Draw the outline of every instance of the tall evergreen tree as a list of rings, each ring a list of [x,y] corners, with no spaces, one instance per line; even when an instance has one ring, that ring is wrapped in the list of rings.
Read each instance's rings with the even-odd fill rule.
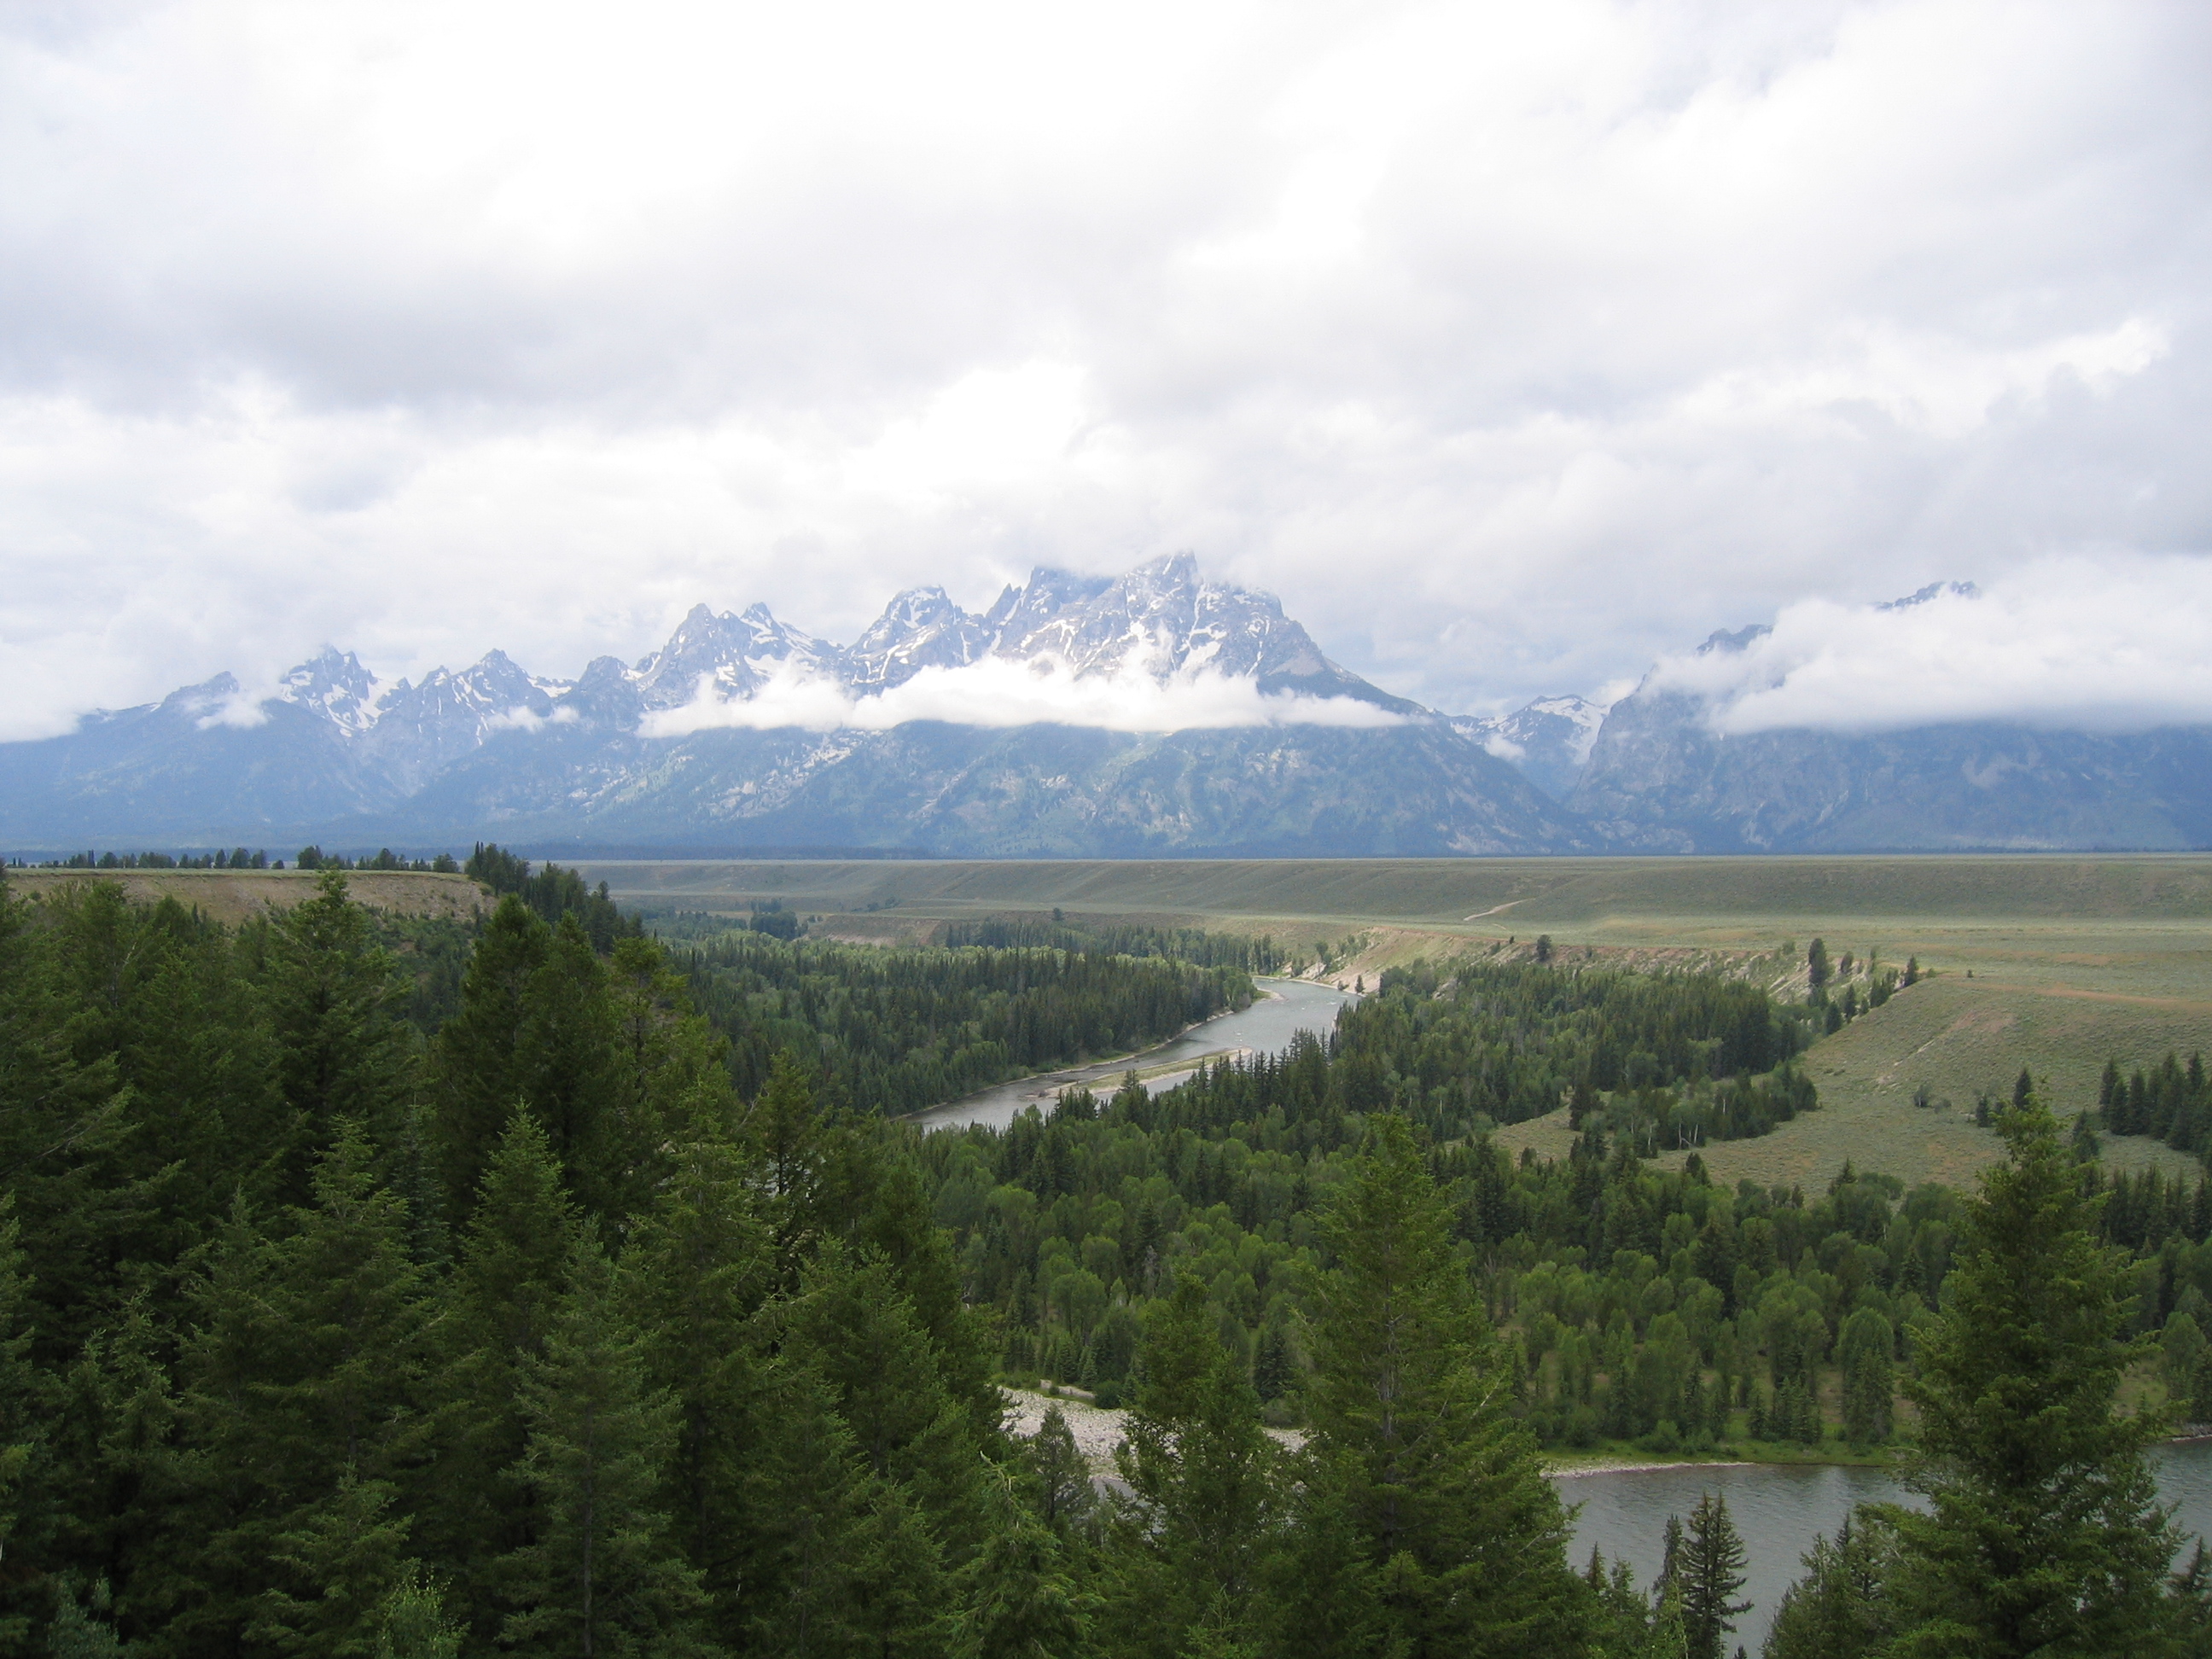
[[[1116,1462],[1130,1496],[1117,1510],[1113,1528],[1115,1580],[1108,1620],[1134,1652],[1177,1653],[1201,1631],[1218,1640],[1249,1640],[1265,1627],[1262,1610],[1254,1603],[1285,1494],[1280,1454],[1262,1427],[1258,1399],[1246,1378],[1242,1356],[1226,1349],[1204,1283],[1187,1271],[1178,1275],[1169,1297],[1153,1309],[1140,1352],[1142,1373]]]
[[[1512,1414],[1516,1364],[1491,1332],[1451,1243],[1451,1212],[1404,1120],[1382,1116],[1328,1218],[1328,1235],[1340,1262],[1320,1286],[1314,1370],[1309,1389],[1313,1455],[1343,1498],[1386,1642],[1412,1659],[1449,1654],[1534,1656],[1577,1652],[1583,1644],[1587,1599],[1565,1557],[1567,1520],[1530,1437]]]
[[[1845,1436],[1854,1445],[1869,1446],[1887,1440],[1891,1431],[1894,1381],[1892,1359],[1895,1335],[1887,1319],[1873,1308],[1860,1308],[1844,1320],[1838,1344],[1843,1384],[1843,1411]]]
[[[31,1361],[27,1283],[10,1195],[0,1192],[0,1559],[32,1554],[50,1540],[51,1517],[33,1512],[42,1507],[47,1410],[46,1382]],[[0,1644],[20,1644],[27,1634],[31,1615],[14,1595],[0,1599]]]
[[[316,896],[295,906],[274,924],[268,966],[268,998],[276,1042],[280,1085],[300,1151],[306,1155],[328,1144],[341,1118],[357,1121],[384,1148],[396,1145],[403,1127],[413,1066],[406,1030],[396,1016],[401,990],[393,958],[377,944],[368,911],[349,898],[346,875],[331,868],[320,873]]]
[[[1863,1659],[1880,1651],[1894,1633],[1894,1613],[1888,1598],[1888,1581],[1894,1570],[1894,1536],[1880,1516],[1863,1513],[1846,1520],[1833,1540],[1820,1537],[1802,1560],[1806,1573],[1783,1595],[1764,1652],[1765,1659]]]
[[[2169,1592],[2179,1534],[2157,1503],[2145,1452],[2164,1428],[2156,1411],[2120,1415],[2113,1407],[2121,1376],[2148,1351],[2150,1338],[2129,1339],[2127,1270],[2093,1235],[2094,1210],[2049,1112],[2033,1099],[1997,1119],[2008,1157],[1982,1177],[1978,1195],[1965,1207],[1960,1249],[1942,1310],[1916,1339],[1918,1364],[1904,1387],[1921,1413],[1920,1453],[1907,1481],[1928,1498],[1929,1510],[1889,1510],[1883,1517],[1899,1539],[1894,1581],[1901,1653],[1965,1658],[2167,1652],[2195,1607]]]
[[[441,1335],[441,1363],[434,1482],[418,1503],[425,1556],[453,1571],[466,1620],[477,1640],[494,1639],[501,1617],[495,1563],[532,1537],[538,1524],[534,1488],[517,1478],[530,1431],[520,1394],[531,1364],[544,1355],[579,1226],[542,1128],[526,1111],[517,1110],[490,1157],[459,1248]]]
[[[453,1219],[462,1219],[473,1204],[487,1163],[519,1105],[527,1099],[532,1061],[521,1043],[534,979],[550,949],[550,930],[520,898],[511,894],[496,907],[471,952],[461,988],[459,1010],[441,1029],[432,1054],[437,1108],[433,1121],[434,1148]]]
[[[240,1208],[196,1298],[199,1322],[189,1348],[185,1418],[196,1440],[213,1455],[189,1520],[206,1595],[179,1612],[178,1622],[198,1639],[221,1643],[247,1637],[312,1654],[337,1654],[368,1639],[367,1620],[397,1570],[404,1523],[382,1518],[398,1479],[416,1462],[424,1445],[421,1410],[428,1307],[421,1273],[410,1256],[403,1206],[374,1180],[372,1154],[357,1123],[343,1121],[314,1171],[312,1205],[291,1212],[270,1238]],[[386,1564],[384,1582],[360,1576],[377,1559]],[[341,1579],[320,1578],[321,1565],[343,1561]]]
[[[1067,1545],[1053,1527],[1051,1516],[1041,1516],[1024,1505],[1002,1473],[994,1471],[988,1494],[987,1540],[964,1571],[960,1598],[962,1605],[946,1649],[957,1659],[1087,1659],[1092,1652],[1097,1597],[1084,1587],[1072,1568]]]
[[[674,1658],[714,1651],[698,1633],[703,1599],[697,1571],[685,1562],[659,1502],[676,1435],[677,1402],[647,1386],[641,1338],[623,1313],[619,1279],[594,1240],[585,1235],[572,1248],[568,1279],[542,1356],[526,1362],[521,1400],[529,1431],[525,1455],[513,1473],[537,1495],[535,1534],[500,1564],[504,1591],[514,1610],[504,1623],[502,1645],[526,1655]]]
[[[514,1047],[522,1098],[546,1131],[548,1140],[582,1210],[614,1234],[624,1220],[623,1204],[632,1191],[630,1158],[642,1158],[658,1141],[655,1126],[645,1126],[635,1142],[623,1133],[617,1107],[617,1024],[606,972],[576,915],[563,914],[528,985]]]
[[[1686,1659],[1723,1659],[1726,1635],[1735,1628],[1735,1619],[1750,1609],[1750,1604],[1730,1600],[1746,1583],[1744,1546],[1726,1507],[1724,1497],[1705,1492],[1690,1517],[1670,1579],[1679,1593]]]
[[[744,1565],[744,1534],[749,1524],[744,1470],[757,1437],[775,1432],[772,1424],[759,1421],[761,1343],[755,1316],[766,1294],[769,1272],[764,1231],[755,1210],[756,1171],[733,1146],[701,1143],[676,1153],[671,1177],[641,1223],[621,1264],[626,1298],[646,1335],[644,1355],[647,1383],[677,1401],[677,1443],[669,1462],[665,1500],[674,1532],[719,1613],[734,1609]],[[726,1644],[742,1641],[742,1631],[730,1626],[719,1631]]]

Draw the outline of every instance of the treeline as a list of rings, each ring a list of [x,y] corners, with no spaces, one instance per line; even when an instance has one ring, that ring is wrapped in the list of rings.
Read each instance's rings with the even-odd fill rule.
[[[428,859],[410,859],[386,847],[375,854],[352,858],[342,854],[325,852],[319,845],[311,845],[300,850],[295,860],[295,867],[307,871],[330,869],[341,871],[402,872],[422,873],[460,873],[462,867],[449,854],[441,853]]]
[[[1824,1193],[1712,1184],[1695,1153],[1674,1171],[1644,1162],[1641,1095],[1595,1097],[1565,1161],[1511,1160],[1450,1111],[1424,1115],[1431,1171],[1451,1202],[1455,1239],[1491,1311],[1519,1339],[1524,1420],[1544,1443],[1585,1448],[1609,1439],[1662,1451],[1747,1441],[1884,1443],[1895,1429],[1893,1383],[1950,1269],[1957,1195],[1848,1170]],[[1028,1113],[1003,1131],[974,1128],[924,1144],[938,1218],[955,1232],[970,1298],[1000,1310],[1007,1375],[1046,1376],[1115,1399],[1128,1384],[1147,1306],[1186,1265],[1207,1285],[1214,1316],[1281,1424],[1298,1421],[1311,1317],[1304,1291],[1327,1264],[1316,1218],[1376,1113],[1417,1114],[1425,1097],[1389,1060],[1419,1054],[1421,1032],[1452,1024],[1452,993],[1426,970],[1387,976],[1382,993],[1341,1015],[1332,1042],[1302,1039],[1285,1054],[1209,1068],[1190,1084],[1155,1096],[1128,1085],[1107,1101],[1072,1091],[1049,1117]],[[2111,1182],[2086,1161],[2076,1177],[2097,1201],[2100,1230],[2136,1259],[2137,1330],[2160,1333],[2176,1315],[2212,1336],[2212,1189],[2148,1174]],[[1527,1018],[1540,998],[1512,994],[1497,974],[1464,994],[1523,1019],[1524,1061],[1538,1070],[1547,1031],[1585,1054],[1595,1048],[1583,1024]],[[1611,1006],[1651,1013],[1666,998],[1613,996]],[[1679,979],[1654,981],[1696,1005],[1703,988]],[[1811,1090],[1784,1066],[1763,1084]],[[1727,1079],[1705,1089],[1710,1101],[1744,1085]],[[1522,967],[1548,994],[1551,969]]]
[[[557,925],[564,917],[574,916],[596,950],[605,953],[618,939],[641,938],[644,931],[637,918],[624,914],[612,899],[605,881],[592,890],[576,872],[549,862],[534,872],[532,863],[493,843],[478,842],[461,868],[462,873],[486,885],[495,896],[514,895],[546,922]]]
[[[1797,1013],[1755,987],[1709,975],[1650,975],[1520,963],[1463,963],[1442,970],[1428,963],[1386,970],[1375,994],[1341,1012],[1329,1042],[1213,1067],[1159,1101],[1146,1127],[1185,1125],[1200,1130],[1275,1123],[1285,1144],[1311,1146],[1346,1115],[1398,1111],[1441,1139],[1468,1136],[1571,1106],[1576,1118],[1599,1110],[1626,1127],[1660,1115],[1667,1135],[1721,1139],[1758,1133],[1817,1102],[1812,1085],[1786,1068],[1805,1035]]]
[[[252,851],[241,848],[173,854],[152,851],[127,853],[87,851],[40,862],[36,867],[88,870],[244,870],[284,869],[283,859],[270,860],[264,848]],[[324,851],[318,844],[301,848],[293,863],[297,869],[310,871],[324,869],[445,873],[459,873],[463,866],[447,853],[410,859],[387,848],[357,858]]]
[[[1255,993],[1243,970],[1168,959],[1048,949],[887,949],[805,939],[787,940],[748,929],[731,929],[674,954],[696,1006],[731,1045],[732,1074],[741,1092],[762,1087],[777,1053],[802,1054],[848,1107],[898,1116],[1051,1066],[1145,1048],[1215,1014],[1248,1006]]]
[[[2124,1079],[2117,1060],[2109,1060],[2100,1079],[2097,1105],[2101,1125],[2112,1134],[2154,1136],[2177,1150],[2206,1156],[2212,1153],[2212,1096],[2201,1054],[2192,1054],[2185,1066],[2170,1051],[2162,1062],[2147,1071],[2140,1066]]]
[[[948,948],[1043,949],[1144,957],[1165,957],[1200,965],[1236,968],[1254,975],[1276,974],[1285,967],[1285,959],[1272,936],[1253,937],[1191,928],[1169,928],[1069,919],[1057,908],[1048,916],[1018,916],[947,921],[932,940]]]
[[[61,859],[44,860],[35,867],[92,870],[155,869],[265,869],[272,866],[265,850],[251,851],[242,847],[234,849],[174,854],[149,851],[130,853],[90,850],[69,854]],[[279,859],[274,867],[283,867]]]

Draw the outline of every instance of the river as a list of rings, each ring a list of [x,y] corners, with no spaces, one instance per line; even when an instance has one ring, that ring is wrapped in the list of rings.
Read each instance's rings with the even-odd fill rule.
[[[1610,1560],[1624,1557],[1633,1565],[1639,1587],[1649,1589],[1659,1568],[1665,1522],[1669,1513],[1686,1517],[1705,1490],[1722,1494],[1746,1546],[1747,1581],[1741,1598],[1753,1603],[1727,1644],[1759,1654],[1783,1594],[1802,1573],[1801,1558],[1819,1534],[1832,1537],[1850,1510],[1860,1503],[1913,1500],[1887,1472],[1863,1468],[1765,1465],[1690,1465],[1645,1470],[1613,1471],[1558,1477],[1559,1488],[1569,1504],[1580,1504],[1571,1557],[1579,1569],[1595,1546]],[[2195,1443],[2160,1449],[2155,1455],[2161,1496],[2179,1506],[2178,1524],[2191,1534],[2212,1536],[2212,1444]]]
[[[1020,1112],[1032,1106],[1048,1110],[1056,1095],[1078,1085],[1110,1092],[1129,1069],[1146,1071],[1186,1060],[1193,1066],[1203,1057],[1234,1049],[1271,1054],[1286,1049],[1301,1030],[1324,1036],[1333,1029],[1338,1008],[1358,998],[1326,985],[1300,980],[1258,979],[1261,995],[1249,1007],[1203,1022],[1170,1042],[1133,1056],[1021,1079],[912,1115],[909,1120],[929,1130],[978,1125],[1003,1129]],[[1186,1072],[1160,1073],[1147,1079],[1146,1086],[1156,1092],[1188,1077]]]

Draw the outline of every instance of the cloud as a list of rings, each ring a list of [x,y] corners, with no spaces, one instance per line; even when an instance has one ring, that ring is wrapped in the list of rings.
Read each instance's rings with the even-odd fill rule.
[[[647,737],[674,737],[712,728],[885,730],[915,720],[996,728],[1052,724],[1136,732],[1292,725],[1374,728],[1403,723],[1400,714],[1355,699],[1263,693],[1253,680],[1206,669],[1163,678],[1133,659],[1112,674],[1079,674],[1063,660],[1048,658],[1025,662],[992,657],[958,667],[928,667],[895,688],[855,699],[835,682],[787,670],[749,697],[723,701],[714,696],[711,677],[704,677],[692,702],[648,714],[641,728]]]
[[[482,724],[488,732],[514,730],[534,733],[549,725],[574,724],[579,720],[576,709],[568,706],[556,707],[549,715],[542,715],[526,705],[518,705],[506,710],[486,716]]]
[[[1714,730],[1733,734],[1790,726],[1861,731],[1987,720],[2015,720],[2056,728],[2120,732],[2212,720],[2212,559],[2109,556],[2045,559],[1993,582],[1984,592],[1938,591],[1923,602],[1894,606],[1845,605],[1814,599],[1784,608],[1770,631],[1741,648],[1670,655],[1654,670],[1651,684],[1703,697]]]
[[[1987,586],[2051,555],[2212,550],[2212,313],[2209,9],[2039,0],[1822,0],[1763,8],[1621,0],[1255,7],[1243,0],[918,8],[877,0],[600,8],[507,0],[143,0],[0,14],[0,738],[35,735],[228,670],[261,684],[331,639],[396,678],[498,647],[541,670],[651,649],[691,605],[767,603],[850,639],[884,592],[937,582],[974,607],[1038,562],[1109,572],[1187,546],[1218,576],[1271,589],[1346,665],[1431,707],[1494,709],[1619,678],[1729,618],[1907,592],[1933,570]]]

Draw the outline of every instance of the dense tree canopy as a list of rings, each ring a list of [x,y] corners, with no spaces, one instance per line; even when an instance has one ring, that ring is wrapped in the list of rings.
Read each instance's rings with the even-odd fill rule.
[[[550,881],[544,909],[518,888],[477,927],[375,919],[330,869],[307,902],[233,929],[90,878],[28,905],[0,892],[0,1649],[62,1656],[688,1655],[1668,1654],[1711,1650],[1735,1609],[1726,1516],[1693,1516],[1681,1568],[1651,1595],[1601,1562],[1576,1574],[1540,1444],[1887,1437],[1917,1412],[1936,1509],[1925,1522],[1876,1516],[1820,1554],[1784,1627],[1917,1641],[2070,1612],[2072,1643],[2192,1639],[2195,1589],[2171,1587],[2139,1458],[2153,1422],[2113,1417],[2113,1379],[2136,1364],[2195,1388],[2212,1322],[2205,1193],[2166,1181],[2106,1184],[2028,1108],[2005,1120],[2015,1170],[1975,1202],[1850,1172],[1822,1193],[1718,1188],[1695,1158],[1658,1169],[1653,1143],[1720,1131],[1662,1111],[1737,1089],[1805,1109],[1794,1014],[1730,981],[1478,963],[1397,975],[1327,1037],[1152,1095],[1136,1082],[989,1130],[921,1135],[884,1115],[965,1080],[950,1056],[996,1043],[1000,1066],[1146,1040],[1250,994],[1241,965],[1036,944],[878,951],[745,931],[676,956]],[[1131,1406],[1115,1484],[1097,1486],[1062,1421],[1010,1436],[1000,1385],[1048,1376]],[[2024,1477],[1974,1402],[2036,1376],[2050,1431]],[[1488,1137],[1497,1107],[1579,1117],[1571,1157],[1509,1159]],[[2133,1539],[2098,1554],[2065,1528],[2083,1516]],[[2020,1585],[2003,1540],[2039,1540]]]

